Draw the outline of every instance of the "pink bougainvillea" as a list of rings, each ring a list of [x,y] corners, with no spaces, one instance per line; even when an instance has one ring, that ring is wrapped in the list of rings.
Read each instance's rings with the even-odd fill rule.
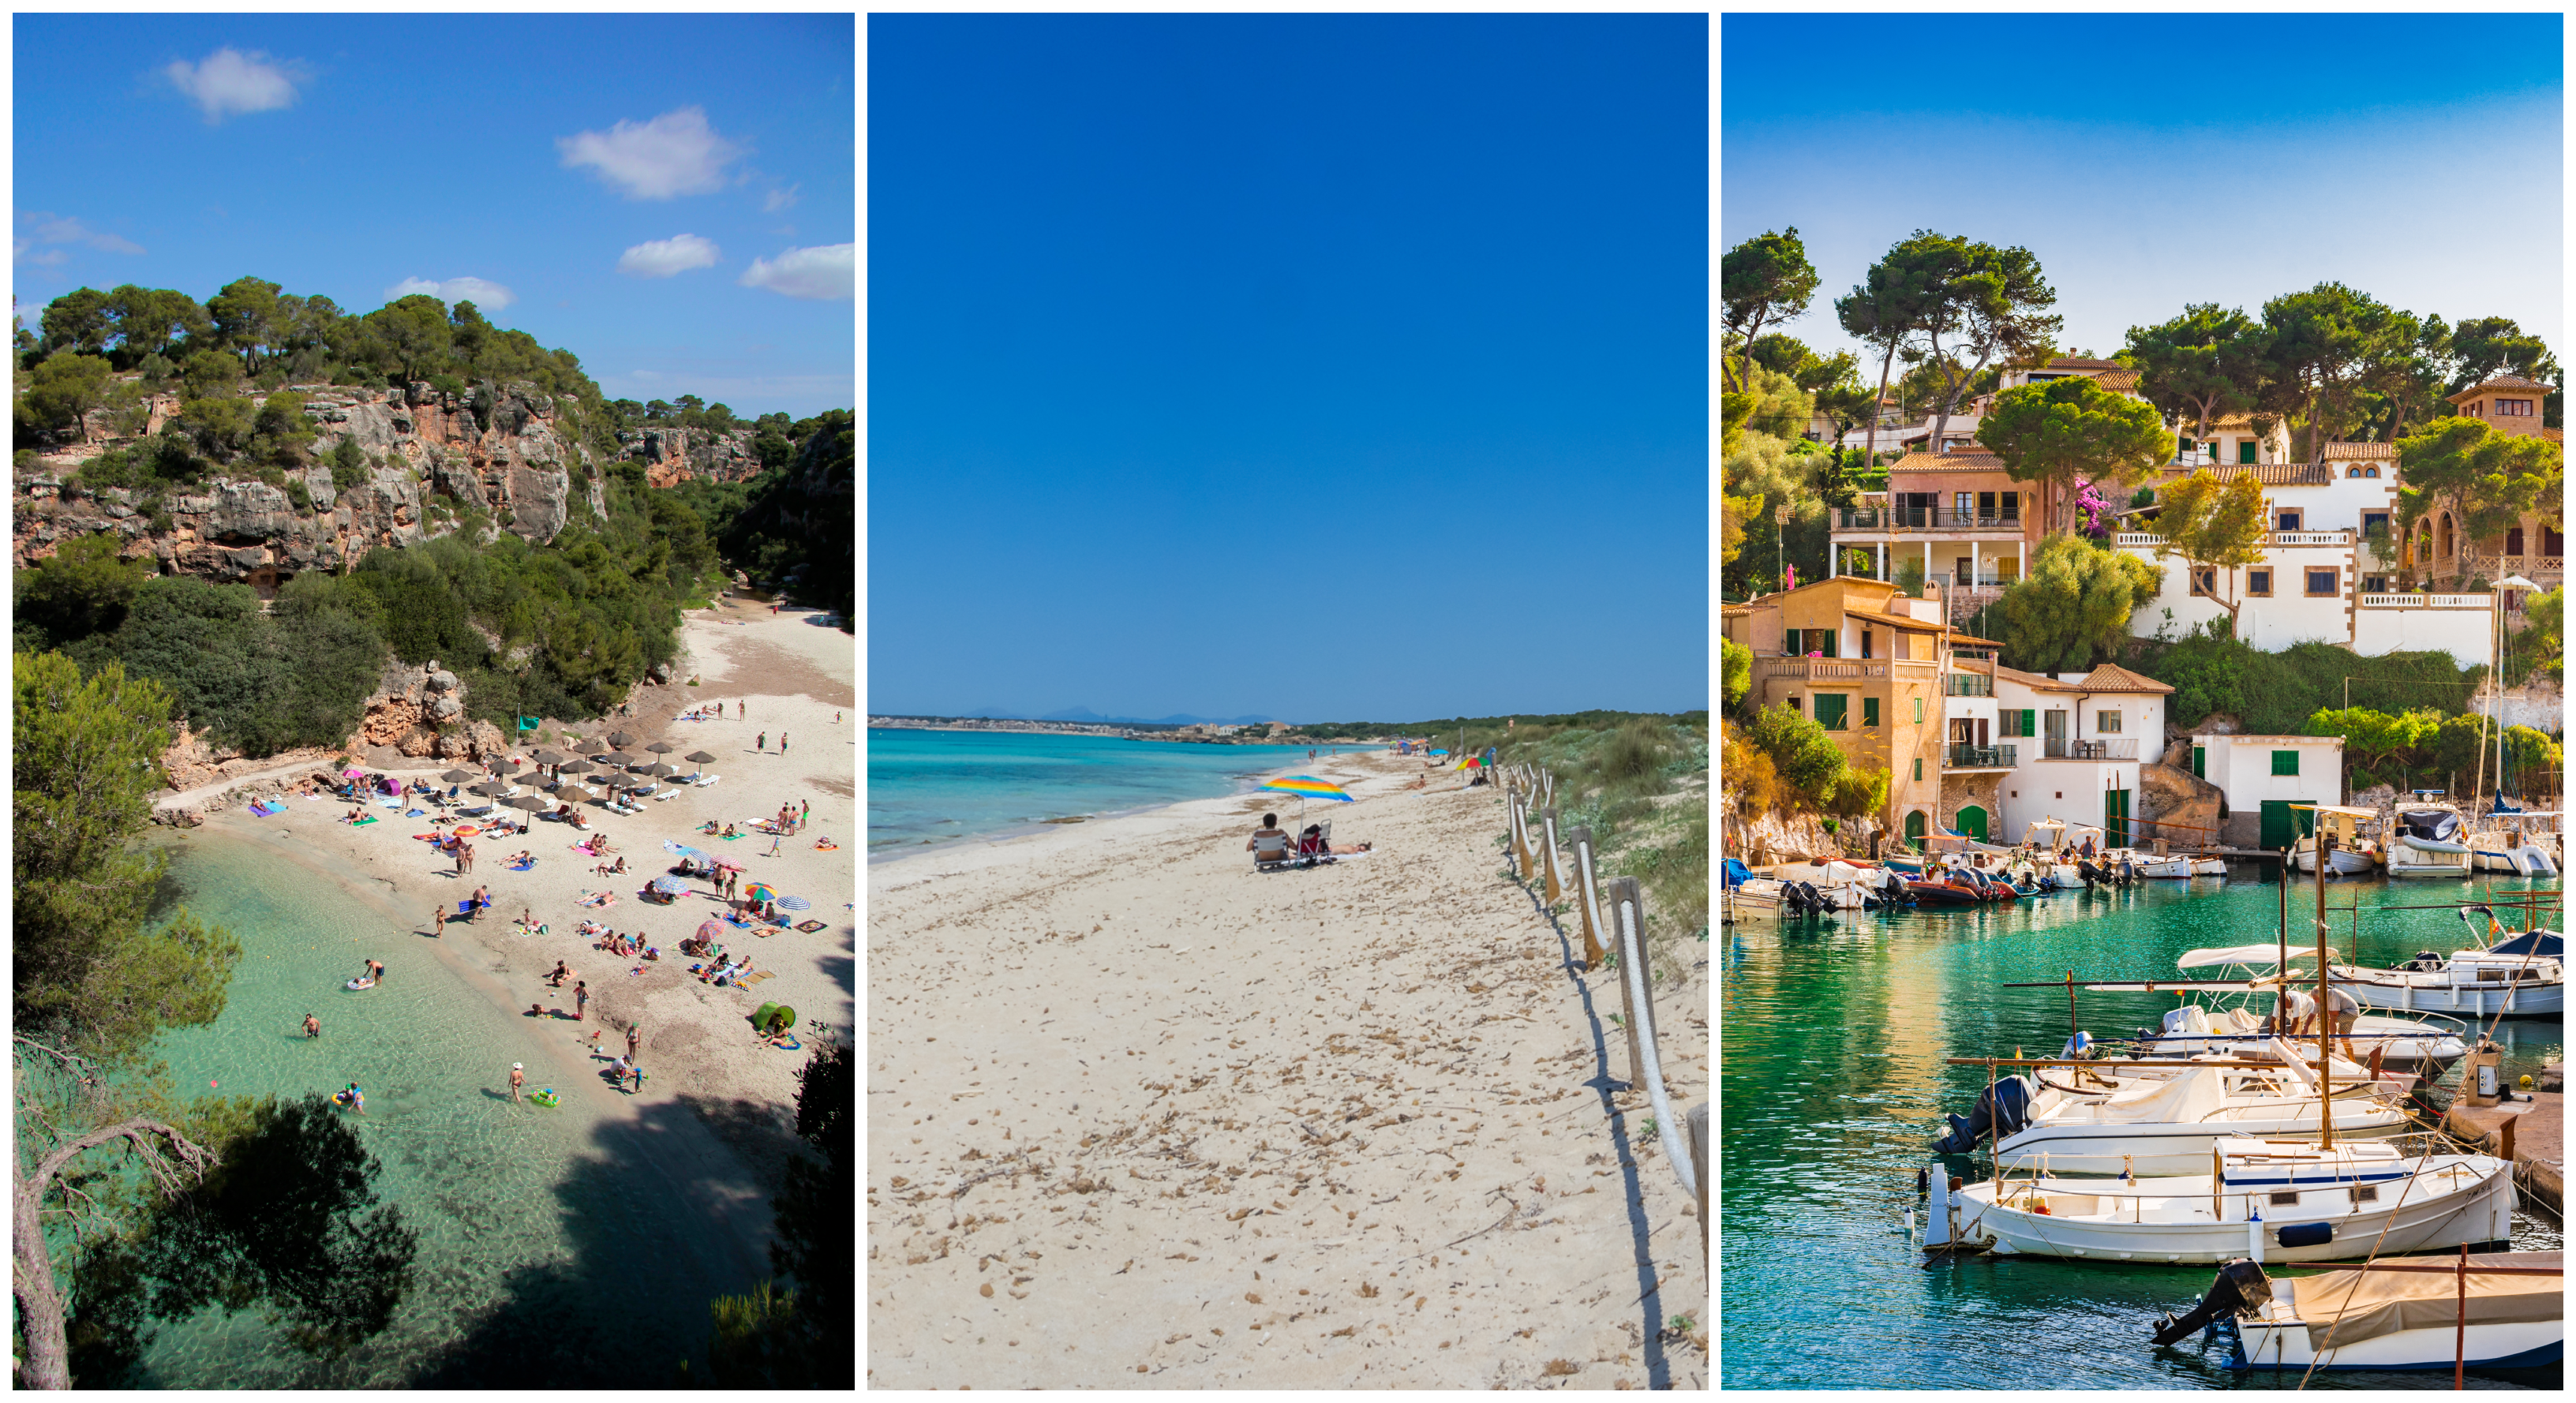
[[[2107,543],[2110,532],[2109,523],[2114,507],[2089,480],[2077,479],[2074,507],[2082,519],[2080,533],[2096,541]]]

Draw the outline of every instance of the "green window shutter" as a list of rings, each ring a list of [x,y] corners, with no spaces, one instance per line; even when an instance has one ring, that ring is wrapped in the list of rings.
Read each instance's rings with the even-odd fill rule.
[[[1811,631],[1820,635],[1816,641],[1817,650],[1825,657],[1830,658],[1838,657],[1839,637],[1838,630],[1828,629]]]
[[[1801,656],[1803,651],[1800,646],[1800,629],[1785,629],[1783,633],[1783,653],[1787,656]]]
[[[1874,728],[1880,726],[1880,699],[1875,697],[1863,697],[1863,727]]]
[[[1815,698],[1815,721],[1826,730],[1847,730],[1848,705],[1849,698],[1846,694],[1819,693]]]
[[[2246,465],[2255,464],[2257,460],[2257,443],[2253,439],[2240,440],[2239,449],[2239,463]]]
[[[2275,776],[2296,776],[2300,774],[2299,751],[2293,750],[2274,750],[2271,754],[2271,774]]]
[[[2035,737],[2035,709],[2022,709],[2020,713],[2020,735],[2025,738]]]
[[[1924,701],[1920,696],[1913,698],[1913,723],[1919,725],[1924,722]],[[1919,769],[1919,760],[1917,768]]]
[[[1923,777],[1923,763],[1921,757],[1913,759],[1912,772],[1913,781],[1920,782]]]

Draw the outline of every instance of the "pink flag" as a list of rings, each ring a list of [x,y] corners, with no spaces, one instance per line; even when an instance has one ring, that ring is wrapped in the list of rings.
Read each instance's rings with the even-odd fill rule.
[[[1786,568],[1785,590],[1794,590],[1796,586],[1795,566],[1790,566]]]

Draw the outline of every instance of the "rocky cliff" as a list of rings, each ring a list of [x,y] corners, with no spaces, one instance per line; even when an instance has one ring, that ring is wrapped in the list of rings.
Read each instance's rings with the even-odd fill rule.
[[[450,397],[421,382],[389,392],[332,386],[296,386],[320,431],[311,448],[315,463],[287,476],[304,487],[311,510],[299,509],[288,491],[249,475],[223,475],[158,494],[163,517],[146,514],[147,494],[137,489],[63,490],[71,472],[112,445],[100,442],[41,456],[14,474],[14,560],[21,568],[50,555],[66,539],[103,530],[119,534],[128,558],[154,558],[165,572],[256,586],[265,596],[297,572],[352,563],[374,547],[411,545],[458,529],[460,509],[490,515],[487,539],[505,529],[533,541],[549,540],[567,525],[576,499],[597,515],[606,509],[591,452],[558,427],[557,404],[533,386],[519,381]],[[354,439],[376,465],[350,489],[335,489],[326,459],[343,439]],[[152,400],[150,433],[177,410],[174,396]]]
[[[747,427],[720,432],[689,427],[656,427],[623,432],[619,436],[622,458],[645,465],[648,485],[665,488],[685,479],[701,478],[716,482],[747,481],[762,469],[752,450],[755,432]]]

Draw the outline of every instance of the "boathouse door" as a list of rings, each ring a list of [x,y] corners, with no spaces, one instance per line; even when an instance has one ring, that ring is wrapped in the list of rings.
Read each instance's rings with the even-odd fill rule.
[[[2260,844],[2264,849],[2277,851],[2291,846],[2296,838],[2308,836],[2313,826],[2313,809],[2293,811],[2292,804],[2310,804],[2307,800],[2293,801],[2266,800],[2261,803]]]
[[[1988,821],[1986,813],[1980,806],[1971,805],[1960,808],[1957,815],[1956,825],[1959,832],[1970,838],[1981,842],[1988,840]]]
[[[2129,829],[2131,790],[2116,789],[2105,792],[2105,814],[2104,825],[2107,846],[2115,848],[2124,847],[2130,844]]]
[[[1926,835],[1926,822],[1924,812],[1918,809],[1909,813],[1904,822],[1904,831],[1907,845],[1918,850],[1922,848]]]

